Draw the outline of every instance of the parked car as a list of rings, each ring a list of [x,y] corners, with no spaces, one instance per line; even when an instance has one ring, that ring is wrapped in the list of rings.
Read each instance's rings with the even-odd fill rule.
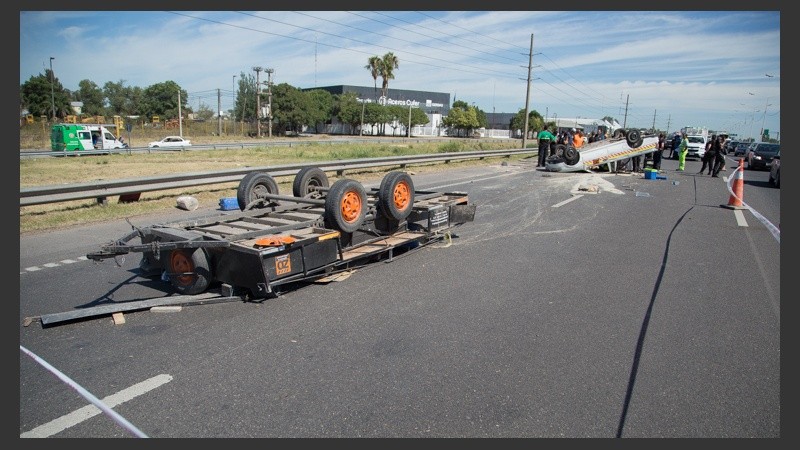
[[[754,145],[749,151],[747,158],[747,169],[768,170],[773,157],[779,153],[780,146],[778,144],[759,142]]]
[[[726,139],[723,149],[726,154],[728,154],[733,155],[735,151],[736,146],[739,144],[739,141],[727,140]]]
[[[190,140],[185,139],[180,136],[168,136],[159,141],[154,141],[149,143],[148,146],[149,148],[172,147],[186,147],[191,146]]]
[[[780,151],[778,148],[778,151],[771,161],[770,164],[770,168],[769,183],[775,187],[780,189]]]
[[[743,156],[747,155],[750,144],[749,142],[738,142],[734,150],[733,155],[736,156]]]

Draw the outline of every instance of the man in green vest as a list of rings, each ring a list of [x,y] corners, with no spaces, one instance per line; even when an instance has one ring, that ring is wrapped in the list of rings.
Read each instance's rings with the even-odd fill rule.
[[[538,155],[538,162],[536,167],[545,167],[545,161],[550,152],[550,146],[554,145],[556,137],[546,128],[538,133],[537,138],[539,146]]]
[[[684,171],[685,165],[685,159],[688,152],[688,142],[686,133],[682,133],[681,140],[679,145],[678,154],[678,166],[677,171]]]

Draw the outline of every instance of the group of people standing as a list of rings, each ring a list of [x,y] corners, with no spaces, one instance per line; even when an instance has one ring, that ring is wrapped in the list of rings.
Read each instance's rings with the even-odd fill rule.
[[[725,158],[726,152],[724,149],[725,136],[721,135],[712,135],[711,140],[706,144],[704,156],[702,158],[702,166],[698,174],[701,174],[708,170],[708,174],[714,177],[719,177],[719,172],[725,170]],[[688,152],[688,142],[686,133],[681,133],[681,135],[675,137],[673,143],[680,139],[677,146],[673,145],[673,149],[677,149],[678,153],[678,166],[677,171],[684,171],[685,167],[685,159]]]
[[[702,161],[703,163],[701,169],[697,174],[702,174],[708,168],[708,174],[714,177],[718,177],[719,172],[725,170],[725,163],[724,136],[712,135],[711,140],[707,143]]]

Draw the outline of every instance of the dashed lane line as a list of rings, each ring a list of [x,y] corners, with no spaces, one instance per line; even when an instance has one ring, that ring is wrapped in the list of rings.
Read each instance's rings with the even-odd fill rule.
[[[58,262],[52,263],[46,263],[39,266],[33,266],[25,268],[20,273],[20,275],[27,273],[36,272],[42,270],[46,268],[52,268],[59,267],[63,265],[67,265],[89,260],[86,256],[82,256],[76,259],[68,259],[62,260]]]

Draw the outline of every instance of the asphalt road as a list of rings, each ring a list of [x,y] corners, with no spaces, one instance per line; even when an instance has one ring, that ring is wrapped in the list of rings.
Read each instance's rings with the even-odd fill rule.
[[[768,224],[780,224],[780,190],[766,186],[767,172],[745,171],[744,199],[752,210],[730,210],[726,179],[694,175],[702,163],[688,160],[686,173],[674,172],[677,161],[663,160],[667,180],[646,180],[639,176],[592,173],[557,174],[536,170],[534,157],[524,162],[413,176],[416,188],[467,192],[477,208],[475,221],[457,228],[451,245],[435,245],[357,270],[346,281],[303,286],[261,303],[236,302],[184,307],[179,311],[125,313],[125,323],[115,324],[108,316],[48,327],[22,324],[25,318],[98,304],[169,295],[166,283],[137,276],[138,256],[95,264],[80,257],[132,229],[122,221],[20,238],[20,345],[37,357],[20,350],[19,432],[21,437],[96,438],[145,436],[160,438],[442,438],[776,438],[781,436],[780,241]],[[105,401],[119,417],[93,407],[81,391]],[[136,226],[165,221],[166,217],[132,218]],[[170,221],[191,214],[177,209]],[[59,379],[47,366],[69,377]]]

